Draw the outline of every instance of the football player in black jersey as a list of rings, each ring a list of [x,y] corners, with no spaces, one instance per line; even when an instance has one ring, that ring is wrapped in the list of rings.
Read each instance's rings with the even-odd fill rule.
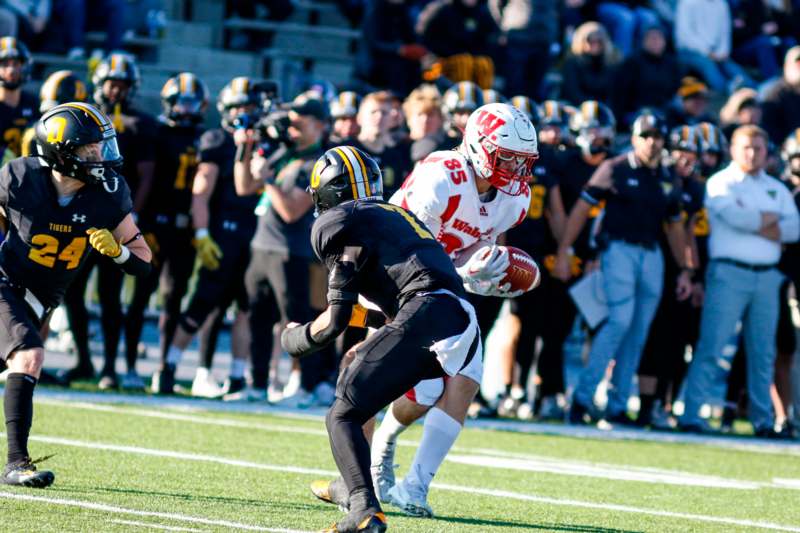
[[[57,105],[69,102],[85,102],[87,97],[87,91],[85,83],[70,70],[61,70],[53,73],[45,80],[40,89],[40,97],[39,112],[43,114]],[[26,157],[36,154],[35,129],[33,124],[24,131],[21,146],[21,155]]]
[[[194,266],[195,250],[192,244],[193,231],[191,221],[192,185],[198,162],[198,144],[203,130],[202,123],[208,104],[209,93],[205,84],[192,73],[184,72],[168,79],[161,91],[163,112],[159,119],[155,151],[156,165],[152,191],[139,219],[139,224],[154,255],[152,273],[146,278],[137,280],[125,323],[126,356],[128,360],[136,360],[142,330],[144,311],[154,290],[160,285],[162,309],[159,321],[161,353],[165,353],[173,337],[180,312],[180,306]],[[144,388],[143,381],[123,383],[123,388]]]
[[[370,475],[370,450],[362,428],[364,423],[421,379],[455,374],[475,356],[479,343],[479,332],[472,308],[464,299],[465,293],[455,268],[441,246],[415,216],[402,208],[383,202],[380,170],[373,160],[356,148],[346,146],[327,151],[315,164],[310,180],[310,189],[319,215],[312,229],[311,241],[314,251],[329,270],[328,308],[313,321],[304,324],[290,323],[281,338],[282,347],[294,357],[303,357],[331,343],[354,319],[357,300],[360,294],[377,305],[381,312],[368,312],[366,321],[381,328],[354,349],[349,365],[342,369],[337,383],[336,400],[325,418],[333,454],[342,477],[332,482],[314,482],[311,489],[320,499],[349,506],[349,513],[326,532],[385,532],[387,525],[374,491]]]
[[[9,225],[8,237],[0,247],[0,319],[0,356],[5,360],[10,372],[6,381],[4,406],[8,447],[8,462],[0,479],[1,483],[31,487],[46,487],[55,480],[52,472],[38,471],[28,452],[27,443],[32,421],[32,395],[43,365],[44,349],[40,333],[52,310],[60,304],[66,292],[92,248],[109,259],[116,268],[137,276],[147,276],[151,254],[132,217],[130,193],[125,181],[114,170],[121,162],[114,129],[108,117],[89,104],[68,103],[52,108],[38,123],[36,133],[38,158],[17,158],[0,170],[0,206]]]
[[[255,208],[258,202],[258,194],[242,196],[237,194],[233,173],[236,148],[233,138],[234,130],[252,125],[260,104],[256,86],[248,77],[236,77],[224,87],[218,99],[218,108],[222,116],[222,127],[207,131],[201,136],[198,154],[198,168],[193,181],[191,212],[194,231],[194,242],[201,265],[196,286],[187,307],[180,317],[171,343],[162,355],[162,368],[154,374],[151,386],[153,393],[171,394],[174,388],[175,370],[181,359],[184,350],[201,327],[208,322],[217,327],[213,317],[222,315],[232,302],[236,300],[238,311],[232,333],[232,349],[234,358],[228,391],[236,399],[266,400],[266,389],[261,396],[250,393],[256,389],[244,389],[244,367],[248,354],[246,341],[249,337],[248,302],[243,280],[250,258],[250,243],[256,228]],[[202,360],[192,388],[195,394],[203,396],[217,396],[224,392],[212,379],[209,373],[214,352],[214,341],[201,345]]]
[[[39,117],[37,98],[32,94],[22,91],[22,86],[30,79],[31,61],[31,56],[26,46],[14,37],[1,37],[0,42],[0,144],[16,156],[21,155],[21,142],[24,130]]]

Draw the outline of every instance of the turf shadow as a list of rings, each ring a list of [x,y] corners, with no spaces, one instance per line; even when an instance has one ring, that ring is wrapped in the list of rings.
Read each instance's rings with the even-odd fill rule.
[[[437,516],[431,520],[445,522],[458,523],[467,525],[518,528],[528,530],[537,530],[580,533],[642,533],[634,530],[613,529],[588,525],[557,523],[541,523],[535,524],[516,521],[489,520],[473,518],[455,517]]]

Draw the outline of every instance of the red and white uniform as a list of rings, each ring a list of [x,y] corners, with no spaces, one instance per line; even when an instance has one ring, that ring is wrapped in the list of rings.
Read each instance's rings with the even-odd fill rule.
[[[412,212],[425,224],[451,257],[481,240],[490,243],[496,242],[498,236],[525,219],[530,203],[530,191],[524,184],[520,195],[512,196],[498,190],[490,201],[482,202],[475,183],[475,173],[465,157],[459,151],[449,150],[435,152],[419,163],[400,189],[388,201],[393,204],[399,205]],[[440,378],[421,381],[406,397],[422,405],[434,405],[444,390],[444,381]],[[480,346],[478,353],[460,373],[480,384],[483,368]]]

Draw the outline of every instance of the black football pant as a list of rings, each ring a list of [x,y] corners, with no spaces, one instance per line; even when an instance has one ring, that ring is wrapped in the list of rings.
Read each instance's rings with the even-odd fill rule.
[[[159,287],[162,306],[159,323],[161,353],[165,353],[172,341],[181,311],[181,302],[187,290],[188,282],[194,266],[195,250],[191,243],[192,231],[160,226],[153,231],[157,244],[157,252],[153,252],[152,268],[147,277],[134,279],[134,293],[126,314],[125,330],[126,358],[129,362],[136,360],[143,325],[144,313],[153,292]]]
[[[96,266],[98,274],[97,290],[101,309],[101,324],[103,335],[105,360],[103,370],[103,375],[114,375],[114,371],[122,323],[121,290],[124,274],[118,265],[109,258],[92,251],[90,257],[67,291],[64,302],[70,328],[72,332],[78,356],[78,366],[91,367],[91,355],[88,342],[89,322],[85,293],[92,269]],[[127,361],[129,371],[135,368],[135,359]]]
[[[381,410],[422,380],[442,377],[444,373],[434,354],[429,348],[436,341],[462,333],[468,325],[468,318],[457,300],[449,295],[426,295],[415,297],[403,305],[393,321],[379,329],[356,349],[353,362],[342,370],[337,383],[336,400],[328,412],[326,420],[332,452],[338,468],[351,495],[357,491],[367,489],[374,495],[370,474],[370,448],[362,430],[362,425]],[[477,335],[471,346],[471,355],[478,358]]]
[[[543,272],[540,286],[510,301],[510,312],[519,318],[521,327],[515,357],[520,367],[520,384],[526,386],[531,368],[536,360],[536,339],[541,337],[542,345],[538,358],[537,371],[542,381],[539,397],[551,396],[564,391],[563,360],[563,344],[574,320],[574,306],[571,301],[564,283]]]
[[[249,300],[251,332],[251,358],[253,382],[254,387],[263,389],[267,387],[268,375],[273,345],[273,325],[280,323],[297,322],[302,324],[315,319],[310,303],[310,259],[254,249],[245,277],[245,284]],[[319,383],[332,378],[336,371],[336,360],[334,347],[330,346],[300,360],[301,388],[311,393]]]

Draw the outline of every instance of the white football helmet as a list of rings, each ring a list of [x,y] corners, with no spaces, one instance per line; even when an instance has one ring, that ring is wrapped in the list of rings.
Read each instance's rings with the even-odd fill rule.
[[[525,182],[529,180],[534,162],[538,159],[538,147],[536,130],[527,116],[514,106],[503,103],[494,103],[481,106],[469,116],[463,140],[463,149],[478,175],[488,181],[497,189],[507,194],[514,196],[521,194],[525,189]]]

